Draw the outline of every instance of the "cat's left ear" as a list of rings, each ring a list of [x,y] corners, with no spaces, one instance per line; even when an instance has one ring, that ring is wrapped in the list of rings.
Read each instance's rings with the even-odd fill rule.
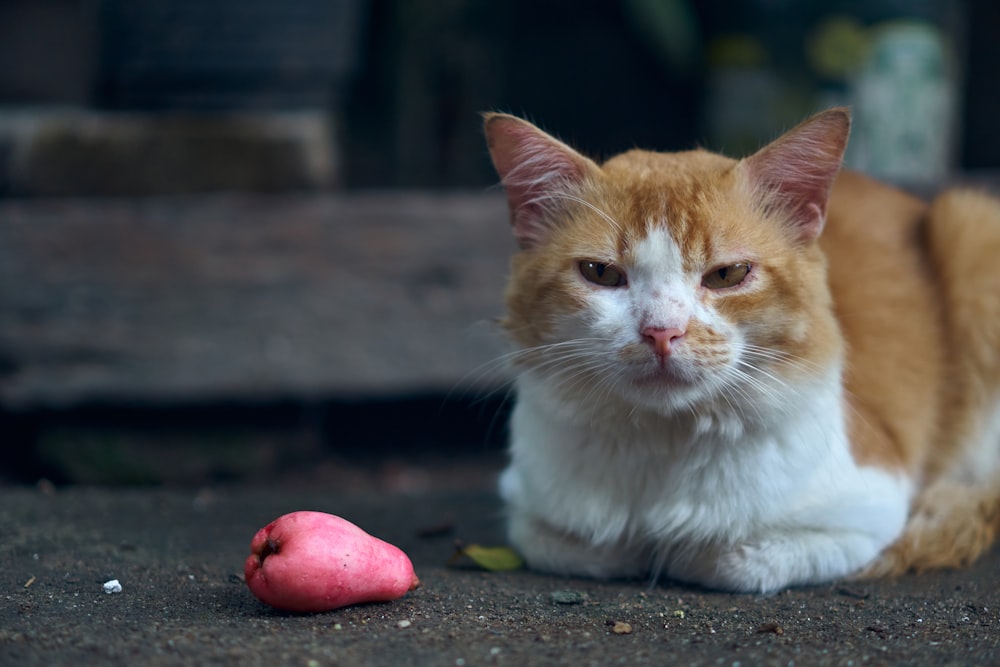
[[[490,154],[507,194],[515,238],[522,249],[534,247],[543,241],[565,207],[566,200],[589,175],[598,169],[595,163],[528,122],[507,114],[489,113],[484,115],[484,128]]]
[[[756,196],[760,197],[766,209],[778,212],[789,219],[800,242],[811,242],[820,235],[825,223],[828,198],[834,181],[840,169],[850,130],[850,113],[847,108],[839,107],[822,112],[810,118],[751,156],[741,161],[739,166],[747,176]]]

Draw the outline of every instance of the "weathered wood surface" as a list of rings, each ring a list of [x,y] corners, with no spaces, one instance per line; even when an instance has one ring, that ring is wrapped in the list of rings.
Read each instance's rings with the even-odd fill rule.
[[[122,200],[0,200],[0,404],[12,408],[70,405],[90,401],[198,401],[366,395],[497,385],[504,374],[494,361],[505,348],[493,320],[502,313],[502,290],[512,249],[504,201],[499,194],[378,193],[279,197],[233,195]]]

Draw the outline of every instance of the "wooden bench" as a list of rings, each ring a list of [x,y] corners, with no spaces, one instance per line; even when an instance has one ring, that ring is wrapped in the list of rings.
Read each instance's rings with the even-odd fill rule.
[[[496,386],[503,381],[503,368],[492,363],[505,349],[495,318],[502,314],[502,293],[512,249],[505,202],[500,193],[383,192],[292,196],[218,195],[124,199],[84,199],[0,200],[0,407],[8,409],[58,408],[93,402],[176,402],[382,395]]]

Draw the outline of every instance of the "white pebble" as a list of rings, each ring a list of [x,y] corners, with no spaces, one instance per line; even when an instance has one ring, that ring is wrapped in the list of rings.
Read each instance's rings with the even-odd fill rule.
[[[103,589],[105,593],[110,594],[114,594],[121,593],[123,589],[121,584],[118,579],[113,579],[108,581],[103,584]]]
[[[398,621],[397,626],[399,628],[407,628],[411,626],[411,622],[412,621],[406,619]]]

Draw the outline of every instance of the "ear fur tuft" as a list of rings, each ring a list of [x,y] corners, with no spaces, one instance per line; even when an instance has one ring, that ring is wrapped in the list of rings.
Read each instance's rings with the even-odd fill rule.
[[[595,164],[569,147],[528,122],[507,114],[487,113],[484,117],[484,129],[491,158],[507,193],[514,235],[522,249],[532,247],[544,239],[554,221],[554,213],[562,209],[566,201],[560,196],[575,191],[591,169],[597,169]]]
[[[787,217],[800,241],[809,243],[820,235],[825,224],[827,203],[831,188],[840,169],[850,130],[850,111],[840,106],[820,113],[810,118],[741,162],[740,166],[746,173],[756,196],[760,197],[765,209],[781,211]]]

